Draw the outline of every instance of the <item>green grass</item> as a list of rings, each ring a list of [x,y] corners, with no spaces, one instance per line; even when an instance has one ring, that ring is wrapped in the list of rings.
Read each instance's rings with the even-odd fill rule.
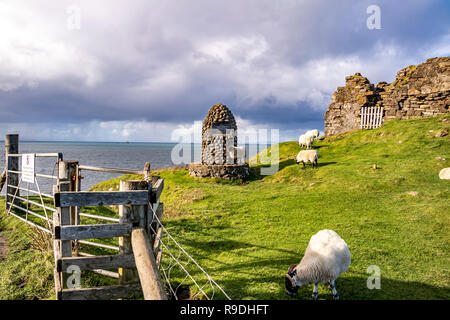
[[[211,179],[195,179],[188,176],[187,170],[163,170],[156,172],[165,178],[165,188],[161,198],[165,205],[164,222],[168,230],[230,296],[235,299],[291,299],[284,292],[284,276],[290,264],[298,263],[312,235],[325,228],[335,230],[348,243],[352,256],[352,265],[335,283],[342,299],[450,299],[449,247],[450,182],[438,178],[439,169],[450,166],[450,136],[436,138],[428,131],[449,128],[450,118],[442,123],[443,117],[413,120],[389,121],[381,128],[342,134],[314,143],[320,155],[318,169],[295,164],[295,157],[300,149],[295,141],[279,144],[280,170],[272,176],[258,176],[258,165],[252,167],[252,176],[249,182],[223,182]],[[381,268],[381,290],[369,290],[365,284],[369,275],[366,271],[372,264]],[[127,176],[99,183],[94,189],[107,190],[116,188],[120,179],[140,178],[136,176]],[[312,284],[301,288],[296,299],[311,299]],[[331,294],[325,286],[319,286],[319,298],[331,299]],[[180,275],[174,273],[173,280],[181,280]],[[418,192],[417,196],[408,195],[410,191]],[[443,162],[436,157],[447,158]]]

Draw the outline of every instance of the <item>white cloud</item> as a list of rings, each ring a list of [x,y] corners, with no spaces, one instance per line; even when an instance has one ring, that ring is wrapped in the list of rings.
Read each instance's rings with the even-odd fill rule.
[[[8,91],[16,89],[22,86],[37,87],[41,81],[64,79],[73,79],[81,81],[84,85],[91,87],[99,83],[102,77],[96,59],[80,48],[72,44],[65,34],[61,32],[62,26],[55,25],[30,7],[14,2],[0,2],[0,90]],[[64,17],[65,12],[63,10],[60,17]]]

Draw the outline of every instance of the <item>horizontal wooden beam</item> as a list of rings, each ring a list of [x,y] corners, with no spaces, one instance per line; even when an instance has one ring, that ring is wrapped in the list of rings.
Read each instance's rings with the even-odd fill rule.
[[[156,203],[160,196],[163,190],[164,186],[164,180],[163,178],[159,178],[152,186],[151,191],[150,202],[152,203]]]
[[[134,293],[141,290],[141,287],[139,283],[134,284],[124,285],[107,286],[91,288],[68,289],[64,289],[58,293],[58,300],[105,300],[114,299],[125,298]]]
[[[110,269],[120,268],[118,267],[130,268],[135,267],[135,263],[134,256],[130,254],[131,255],[114,255],[96,256],[74,257],[65,257],[57,261],[57,272],[66,272],[69,267],[73,265],[78,266],[82,270]]]
[[[120,205],[142,205],[147,204],[149,200],[148,191],[145,190],[141,191],[123,191],[101,192],[89,192],[85,191],[69,192],[59,192],[54,194],[55,204],[56,207],[86,206]]]
[[[133,225],[130,223],[124,223],[122,224],[108,224],[86,225],[55,226],[54,234],[56,240],[74,240],[93,239],[98,238],[100,239],[105,238],[109,238],[125,236],[129,236],[131,232]]]

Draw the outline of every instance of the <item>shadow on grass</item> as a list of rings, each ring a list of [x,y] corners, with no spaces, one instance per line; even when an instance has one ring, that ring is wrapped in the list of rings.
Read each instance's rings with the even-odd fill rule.
[[[367,289],[367,277],[345,277],[344,275],[336,280],[336,287],[340,300],[431,300],[433,299],[446,300],[450,299],[450,288],[438,287],[423,283],[402,281],[384,278],[381,279],[381,289]],[[288,296],[285,292],[285,271],[277,273],[272,276],[259,276],[256,271],[253,278],[249,279],[246,276],[240,277],[241,273],[236,270],[233,274],[233,280],[221,280],[219,283],[225,291],[230,295],[232,299],[241,299],[245,298],[258,299],[281,300],[313,300],[311,296],[313,288],[313,284],[305,285],[299,288],[297,296],[293,297]],[[332,293],[327,284],[319,284],[318,300],[333,300]],[[261,293],[257,292],[256,288],[261,288]],[[271,261],[269,263],[276,263],[279,261]]]
[[[187,221],[177,221],[190,232],[194,232],[201,237],[194,239],[188,237],[184,238],[182,245],[189,252],[194,252],[194,258],[202,264],[201,260],[210,262],[207,271],[232,299],[312,300],[311,296],[313,284],[306,285],[299,288],[297,297],[289,297],[285,292],[284,278],[289,266],[298,262],[303,254],[292,250],[288,250],[274,246],[262,246],[258,244],[228,239],[220,237],[213,237],[215,227],[210,225],[206,228]],[[445,282],[440,287],[426,283],[402,281],[395,279],[390,279],[387,274],[381,276],[381,288],[371,290],[366,287],[369,274],[357,272],[351,268],[336,280],[336,288],[342,300],[368,300],[443,299],[450,300],[450,288],[445,286]],[[319,299],[333,300],[331,292],[325,284],[320,284],[319,289]],[[227,259],[215,258],[226,252]],[[205,241],[197,240],[205,237]],[[261,251],[268,255],[260,255]],[[175,224],[172,220],[171,227]]]

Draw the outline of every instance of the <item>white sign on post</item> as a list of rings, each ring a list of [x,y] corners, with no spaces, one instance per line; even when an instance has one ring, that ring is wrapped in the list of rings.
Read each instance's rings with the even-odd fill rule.
[[[23,154],[22,157],[22,165],[21,169],[22,173],[21,177],[22,181],[27,182],[34,183],[35,181],[35,154]]]

